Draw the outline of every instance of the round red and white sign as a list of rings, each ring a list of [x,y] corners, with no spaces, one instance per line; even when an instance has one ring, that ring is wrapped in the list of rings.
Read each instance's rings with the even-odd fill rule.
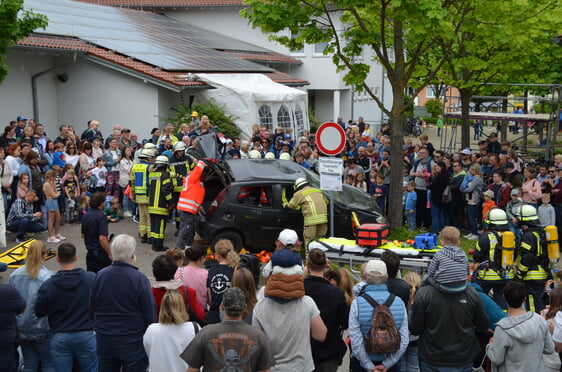
[[[330,156],[334,156],[340,154],[343,150],[346,144],[346,140],[345,133],[343,129],[339,124],[331,122],[328,122],[321,124],[316,133],[316,142],[320,151],[324,154]]]

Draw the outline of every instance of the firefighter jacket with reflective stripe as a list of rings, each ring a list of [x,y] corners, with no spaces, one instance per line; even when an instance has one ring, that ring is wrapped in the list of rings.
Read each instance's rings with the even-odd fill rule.
[[[170,173],[164,168],[157,168],[150,171],[149,176],[149,203],[148,212],[151,214],[168,215],[170,205],[171,207],[172,195],[171,180]]]
[[[183,179],[188,176],[190,172],[196,165],[189,156],[184,156],[179,159],[174,155],[171,159],[171,162],[168,168],[172,179],[173,192],[178,193],[182,192],[183,186]]]
[[[502,237],[501,232],[490,231],[486,234],[481,235],[476,245],[476,249],[473,257],[476,262],[484,264],[478,266],[477,279],[487,281],[497,281],[514,279],[514,273],[512,268],[503,269],[501,265],[501,260],[502,252],[501,247]]]
[[[547,248],[543,240],[544,232],[541,227],[531,227],[524,231],[523,233],[520,246],[518,264],[517,262],[518,278],[525,281],[530,280],[546,280],[548,276],[548,267]]]
[[[140,162],[132,166],[131,170],[130,181],[131,191],[133,195],[135,202],[139,204],[148,204],[148,178],[149,168],[150,164],[145,162]]]
[[[306,186],[294,193],[291,199],[288,203],[284,203],[284,207],[297,210],[302,210],[304,221],[304,226],[308,226],[322,224],[328,222],[327,205],[327,201],[321,190],[308,186]]]
[[[206,164],[202,161],[199,161],[196,166],[188,176],[184,178],[183,187],[179,197],[177,208],[179,210],[191,213],[195,215],[198,213],[205,196],[205,188],[201,181],[202,174]]]

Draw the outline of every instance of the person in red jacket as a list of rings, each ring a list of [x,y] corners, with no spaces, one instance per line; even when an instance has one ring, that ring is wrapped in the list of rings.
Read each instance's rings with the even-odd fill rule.
[[[501,208],[505,210],[507,204],[510,200],[510,193],[511,189],[504,183],[504,175],[503,171],[494,171],[492,178],[493,181],[488,187],[489,190],[493,191],[494,195],[493,199],[497,207]]]
[[[182,191],[180,193],[177,208],[180,219],[180,224],[176,247],[183,249],[187,249],[192,245],[195,234],[195,218],[200,208],[205,196],[205,189],[203,183],[203,172],[206,166],[204,162],[200,160],[188,176],[184,178]]]

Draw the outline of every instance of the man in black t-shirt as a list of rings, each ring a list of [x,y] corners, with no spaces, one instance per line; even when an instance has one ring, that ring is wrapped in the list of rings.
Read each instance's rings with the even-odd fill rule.
[[[91,271],[96,273],[100,270],[110,265],[112,261],[108,235],[108,221],[107,217],[103,212],[105,200],[105,196],[103,192],[93,193],[90,199],[90,210],[82,218],[81,234],[84,239],[84,243],[88,252],[86,257],[87,271]]]

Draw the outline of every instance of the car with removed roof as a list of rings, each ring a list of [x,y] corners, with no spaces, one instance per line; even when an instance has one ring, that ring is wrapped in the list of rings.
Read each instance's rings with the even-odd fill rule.
[[[265,249],[271,251],[275,249],[275,242],[280,231],[286,228],[295,229],[302,239],[303,219],[301,211],[282,208],[283,202],[289,200],[294,192],[294,183],[297,178],[304,177],[312,186],[320,188],[320,180],[318,175],[291,161],[268,159],[234,159],[219,163],[206,162],[214,171],[205,181],[206,195],[200,212],[197,231],[200,237],[213,246],[219,239],[229,239],[237,252],[243,247],[252,252],[258,252]],[[354,239],[354,228],[358,221],[353,222],[352,211],[356,215],[359,223],[384,223],[385,219],[377,205],[374,197],[354,187],[344,184],[341,191],[322,191],[327,199],[334,201],[334,236]]]

